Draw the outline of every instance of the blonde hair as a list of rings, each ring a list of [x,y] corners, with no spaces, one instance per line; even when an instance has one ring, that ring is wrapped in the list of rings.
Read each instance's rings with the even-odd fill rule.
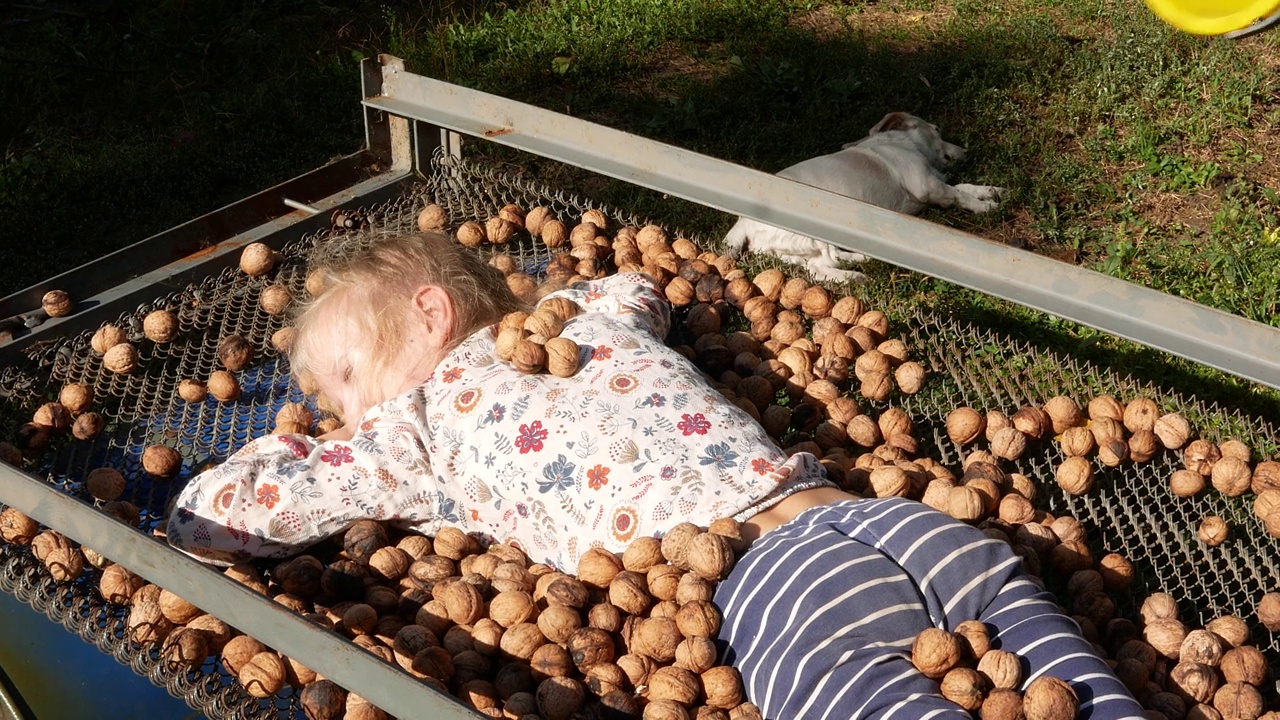
[[[496,323],[507,313],[528,308],[511,292],[502,273],[484,262],[478,254],[463,247],[442,233],[412,233],[376,239],[356,247],[311,258],[311,269],[323,273],[323,291],[298,310],[293,341],[289,354],[290,366],[304,391],[319,358],[332,355],[332,349],[324,346],[334,335],[323,331],[341,323],[353,341],[344,350],[352,368],[352,379],[361,400],[368,408],[389,398],[379,397],[379,381],[397,356],[397,341],[405,334],[409,317],[409,304],[419,287],[437,284],[449,294],[454,306],[455,321],[450,333],[447,351],[481,328]]]

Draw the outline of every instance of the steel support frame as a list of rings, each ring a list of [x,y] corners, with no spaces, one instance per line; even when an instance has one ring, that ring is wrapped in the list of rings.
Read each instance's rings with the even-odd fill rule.
[[[523,103],[406,72],[398,59],[384,55],[380,95],[366,99],[364,106],[516,148],[731,213],[752,218],[1088,326],[1275,388],[1280,388],[1280,330],[1151,289],[913,217],[902,215],[807,185]]]
[[[326,197],[290,197],[320,211],[371,203],[391,195],[442,146],[448,155],[460,156],[462,135],[480,137],[733,213],[747,216],[1081,323],[1275,387],[1280,387],[1280,331],[1170,296],[757,171],[521,103],[408,73],[399,59],[384,55],[363,67],[366,139],[372,177]],[[0,500],[162,586],[177,589],[204,609],[362,696],[396,717],[473,718],[481,716],[429,689],[412,676],[203,565],[24,472],[0,463]],[[149,263],[143,270],[87,299],[93,309],[42,326],[23,340],[0,345],[0,361],[8,360],[28,342],[45,334],[72,332],[113,317],[140,301],[234,263],[235,253],[249,241],[263,241],[275,247],[319,226],[326,218],[286,207],[248,227],[240,217],[266,194],[291,186],[287,183],[198,219],[198,246],[173,259],[183,225],[125,250]],[[118,276],[122,256],[117,253],[0,301],[0,309],[29,308],[44,290],[92,280],[110,266]],[[322,168],[289,183],[336,177]],[[281,205],[288,192],[274,193]],[[221,237],[208,229],[224,227]]]

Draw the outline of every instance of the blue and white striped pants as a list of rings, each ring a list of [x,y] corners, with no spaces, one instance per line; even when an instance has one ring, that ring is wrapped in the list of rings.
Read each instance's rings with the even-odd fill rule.
[[[993,647],[1012,652],[1023,658],[1025,683],[1046,674],[1068,681],[1081,699],[1081,717],[1093,720],[1143,720],[1143,710],[1081,634],[1078,627],[1034,581],[1020,571],[1020,559],[1003,543],[920,503],[897,498],[848,501],[814,508],[756,541],[717,590],[715,600],[725,614],[721,632],[722,660],[740,669],[747,696],[769,720],[850,719],[969,720],[970,714],[939,696],[937,682],[924,677],[910,662],[913,638],[929,626],[951,630],[965,620],[980,620],[987,625]]]

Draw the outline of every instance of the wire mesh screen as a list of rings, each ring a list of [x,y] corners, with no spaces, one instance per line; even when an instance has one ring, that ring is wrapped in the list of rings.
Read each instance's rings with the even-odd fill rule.
[[[358,227],[332,229],[304,237],[282,248],[283,263],[268,277],[251,277],[233,268],[125,314],[117,321],[140,351],[139,369],[126,375],[109,372],[90,348],[90,332],[33,346],[25,363],[4,368],[0,378],[4,419],[15,425],[26,421],[41,403],[55,399],[61,386],[77,381],[93,387],[106,428],[92,441],[57,439],[26,468],[65,492],[93,503],[83,484],[88,471],[105,465],[120,470],[128,481],[123,498],[139,507],[139,531],[152,532],[162,524],[170,498],[190,477],[272,428],[276,411],[286,402],[313,403],[290,380],[287,362],[272,346],[270,337],[287,319],[267,314],[258,303],[264,286],[284,283],[296,297],[305,297],[306,257],[347,251],[378,236],[416,230],[416,215],[428,200],[444,207],[453,223],[486,220],[506,204],[550,207],[561,219],[577,218],[594,204],[490,168],[441,156],[424,182],[396,200],[349,215]],[[1070,512],[1087,526],[1093,551],[1124,552],[1141,571],[1132,598],[1160,588],[1178,598],[1185,619],[1203,622],[1227,612],[1253,621],[1255,601],[1277,584],[1277,547],[1249,510],[1250,498],[1229,498],[1213,491],[1188,500],[1171,495],[1167,481],[1181,459],[1169,452],[1150,462],[1098,469],[1098,489],[1082,497],[1066,497],[1053,481],[1053,470],[1064,458],[1055,443],[1035,443],[1013,466],[1039,482],[1038,502],[1052,513]],[[949,411],[961,405],[1009,412],[1060,394],[1083,400],[1098,394],[1153,397],[1164,411],[1180,410],[1211,441],[1223,440],[1215,432],[1238,437],[1259,452],[1274,452],[1278,428],[1213,403],[1133,381],[1116,370],[1085,364],[956,318],[909,306],[881,307],[876,287],[859,287],[855,292],[896,319],[890,334],[903,338],[932,374],[922,393],[869,404],[871,414],[891,404],[904,408],[914,420],[922,454],[958,469],[964,453],[946,435],[944,420]],[[266,702],[249,697],[213,658],[196,670],[173,672],[160,662],[155,646],[140,647],[124,635],[125,609],[105,602],[97,591],[98,573],[91,569],[72,583],[56,584],[26,547],[0,548],[0,585],[109,654],[213,717],[287,717],[299,714],[295,696],[288,690]],[[182,378],[205,379],[217,368],[218,341],[232,333],[252,342],[256,362],[238,374],[242,392],[236,402],[184,402],[174,389]],[[171,481],[154,480],[140,468],[143,449],[157,442],[180,450],[182,471]],[[553,252],[522,235],[522,241],[485,251],[510,253],[519,268],[535,276],[544,269]],[[181,330],[176,341],[160,345],[144,339],[141,318],[159,307],[177,314]],[[1220,515],[1233,523],[1233,538],[1217,548],[1206,547],[1195,538],[1196,524],[1206,515]],[[1280,646],[1267,632],[1255,628],[1255,639],[1274,662]],[[647,220],[600,207],[618,224],[642,225]],[[1133,599],[1116,598],[1122,614],[1133,614]],[[770,259],[754,258],[754,269],[770,265]]]

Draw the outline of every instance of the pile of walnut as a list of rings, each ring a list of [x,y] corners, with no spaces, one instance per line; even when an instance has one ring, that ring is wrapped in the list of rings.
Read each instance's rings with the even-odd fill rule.
[[[433,539],[414,534],[395,539],[382,524],[366,520],[350,528],[326,563],[314,555],[299,556],[272,567],[264,577],[251,565],[231,566],[225,574],[324,627],[337,631],[362,648],[491,717],[564,719],[603,712],[652,720],[759,719],[759,710],[744,700],[740,675],[732,668],[718,665],[714,640],[722,617],[711,601],[714,584],[728,574],[742,545],[737,523],[725,519],[705,531],[684,523],[660,539],[638,539],[620,557],[596,549],[585,552],[574,577],[531,562],[518,548],[496,544],[483,551],[471,536],[446,527]],[[139,644],[161,643],[161,657],[173,667],[199,667],[212,655],[255,697],[272,697],[289,685],[299,691],[301,707],[310,720],[376,720],[387,716],[371,704],[202,611],[190,602],[51,532],[39,533],[35,522],[11,509],[0,513],[0,535],[6,542],[29,544],[59,582],[79,577],[87,562],[103,569],[96,585],[105,601],[128,605],[127,629]]]
[[[966,406],[952,411],[946,418],[946,432],[952,441],[964,447],[985,436],[991,456],[1016,461],[1032,442],[1054,440],[1065,457],[1055,472],[1056,483],[1069,495],[1083,495],[1094,488],[1096,464],[1114,468],[1126,462],[1147,462],[1162,452],[1181,452],[1184,467],[1172,473],[1168,489],[1178,497],[1188,498],[1198,495],[1210,485],[1225,496],[1238,497],[1251,492],[1256,496],[1252,508],[1269,535],[1280,538],[1280,461],[1263,460],[1251,466],[1251,448],[1236,438],[1216,444],[1202,438],[1193,438],[1190,423],[1178,412],[1162,413],[1154,400],[1139,397],[1123,404],[1111,396],[1094,397],[1083,409],[1073,398],[1060,396],[1048,399],[1043,406],[1024,406],[1010,417],[995,409],[984,413]],[[1212,547],[1227,541],[1230,531],[1227,521],[1219,516],[1203,517],[1197,529],[1199,540]]]
[[[1169,594],[1159,593],[1149,596],[1141,606],[1141,626],[1122,618],[1109,620],[1100,645],[1092,622],[1081,621],[1082,627],[1119,678],[1147,710],[1148,720],[1280,719],[1280,712],[1266,712],[1260,689],[1268,678],[1268,667],[1261,651],[1248,643],[1248,625],[1240,618],[1229,614],[1213,619],[1206,627],[1190,629],[1177,619],[1178,607]],[[1024,661],[1015,654],[994,648],[986,626],[979,622],[965,622],[950,632],[932,627],[916,637],[911,652],[912,663],[925,675],[939,682],[939,694],[985,720],[1071,720],[1077,716],[1079,698],[1067,683],[1044,675],[1026,684]],[[1071,579],[1072,586],[1093,585],[1100,589],[1104,583],[1097,571],[1086,570]]]
[[[579,308],[545,293],[566,284],[619,271],[641,271],[655,278],[676,310],[671,344],[697,364],[721,393],[756,418],[789,452],[812,451],[842,488],[867,497],[902,496],[920,500],[1010,544],[1029,572],[1065,588],[1066,609],[1154,718],[1258,717],[1265,666],[1241,619],[1227,615],[1198,630],[1180,624],[1168,595],[1151,596],[1139,624],[1118,616],[1112,593],[1127,592],[1135,568],[1117,552],[1094,559],[1079,521],[1036,510],[1036,481],[1000,466],[1025,454],[1030,444],[1055,440],[1066,457],[1055,476],[1073,496],[1092,489],[1094,469],[1181,450],[1186,466],[1169,481],[1174,494],[1191,497],[1210,483],[1227,495],[1255,492],[1255,510],[1270,534],[1280,536],[1280,463],[1252,461],[1243,443],[1192,440],[1189,422],[1145,399],[1094,398],[1084,408],[1061,396],[1007,415],[959,407],[946,418],[946,433],[961,448],[984,438],[955,471],[920,453],[915,424],[907,413],[884,402],[922,389],[926,374],[899,339],[888,337],[888,318],[852,296],[835,300],[826,289],[770,269],[750,277],[733,262],[655,227],[610,229],[604,214],[591,210],[571,229],[544,207],[525,212],[511,204],[485,223],[463,223],[456,235],[466,246],[507,243],[522,231],[561,251],[547,266],[548,283],[540,285],[504,253],[489,260],[535,310],[507,316],[499,325],[495,352],[524,372],[572,375],[580,365],[580,348],[559,333]],[[448,529],[435,538],[396,535],[372,522],[349,530],[336,554],[305,556],[278,565],[263,576],[247,565],[227,573],[493,717],[566,718],[595,709],[644,718],[753,718],[759,712],[742,698],[737,672],[715,665],[714,633],[720,617],[710,599],[714,582],[729,569],[737,543],[732,523],[702,531],[683,525],[662,541],[641,538],[621,557],[590,551],[573,577],[527,561],[522,552],[500,544],[483,553],[470,537]],[[10,510],[0,513],[0,538],[31,546],[56,580],[73,580],[88,566],[102,568],[99,586],[105,600],[130,604],[129,626],[139,642],[161,642],[170,661],[194,665],[213,655],[255,695],[272,696],[287,683],[299,689],[308,718],[384,718],[370,704],[123,569]],[[918,658],[946,696],[984,717],[1071,718],[1074,699],[1068,688],[1048,682],[1023,687],[1012,659],[982,643],[986,628],[970,623],[951,634],[928,633]],[[226,337],[217,350],[222,368],[206,381],[184,380],[176,391],[185,401],[234,400],[240,391],[234,375],[253,361],[256,338]],[[92,387],[68,384],[59,400],[38,410],[27,434],[45,436],[95,424]],[[86,488],[106,512],[136,526],[139,512],[122,498],[126,479],[112,468],[98,468],[86,477]],[[276,432],[326,432],[335,421],[317,421],[304,405],[288,403],[276,414]],[[182,458],[157,445],[144,453],[144,470],[156,478],[172,477]],[[264,247],[248,246],[241,260],[242,271],[257,276],[270,272],[279,257]],[[269,285],[259,296],[264,313],[284,313],[294,298],[284,285]],[[172,341],[178,323],[158,310],[144,325],[152,342]],[[1258,621],[1280,632],[1280,593],[1259,602]],[[430,204],[417,218],[421,230],[437,230],[450,224],[445,210]],[[127,342],[119,329],[104,325],[93,342],[100,354]],[[1210,545],[1226,538],[1226,522],[1206,517],[1199,534]],[[107,367],[136,368],[138,352],[125,350]],[[313,271],[305,285],[312,297],[324,291],[324,274]],[[287,327],[269,341],[283,351],[290,341]],[[19,450],[0,443],[6,461]]]

